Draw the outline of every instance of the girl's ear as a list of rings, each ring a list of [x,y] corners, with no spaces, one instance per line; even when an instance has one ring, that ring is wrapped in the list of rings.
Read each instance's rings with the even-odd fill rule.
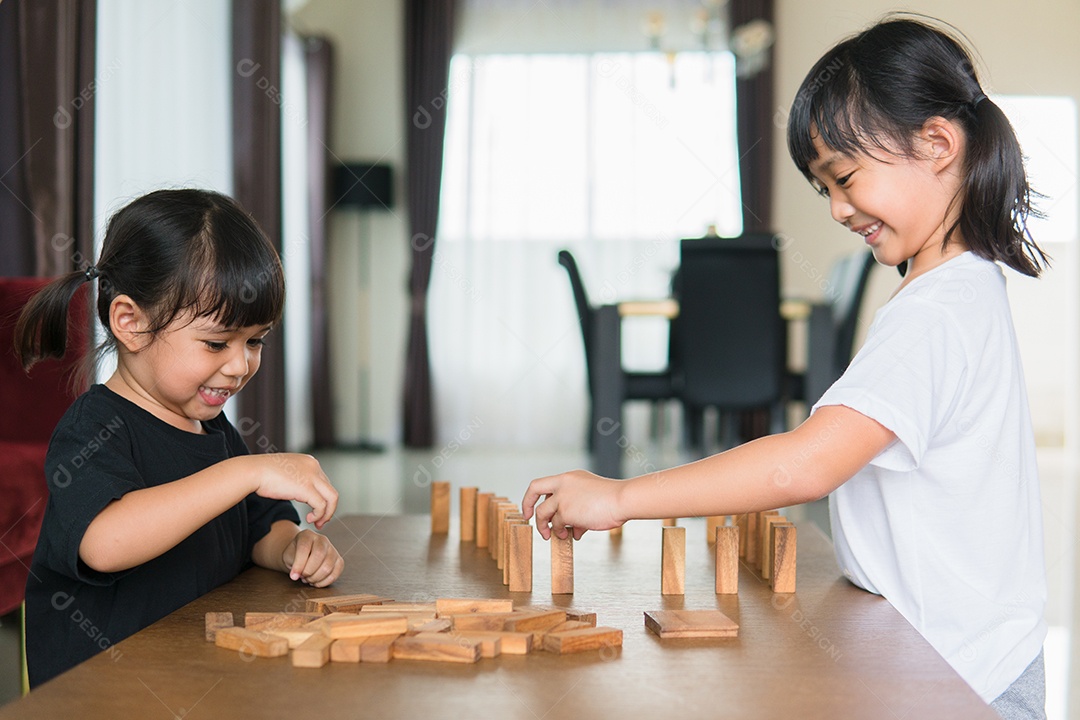
[[[919,144],[922,145],[923,155],[931,160],[936,171],[941,172],[950,168],[959,159],[966,137],[960,127],[954,122],[938,116],[934,116],[927,120],[918,135]]]
[[[146,333],[149,326],[149,321],[144,311],[129,295],[121,294],[112,300],[109,311],[110,329],[113,335],[120,344],[130,352],[135,353],[149,345]]]

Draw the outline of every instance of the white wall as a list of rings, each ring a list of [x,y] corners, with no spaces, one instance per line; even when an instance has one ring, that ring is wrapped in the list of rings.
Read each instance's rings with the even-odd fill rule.
[[[1074,41],[1080,25],[1080,6],[1072,2],[1041,0],[1023,3],[1022,12],[1015,3],[1004,0],[944,0],[916,3],[896,3],[883,0],[821,0],[811,3],[800,0],[777,0],[776,94],[778,109],[787,109],[807,71],[826,49],[842,38],[865,27],[889,10],[903,9],[925,13],[958,26],[981,55],[980,77],[991,94],[1067,96],[1080,100],[1080,46]],[[1077,401],[1075,337],[1077,333],[1076,242],[1048,244],[1045,249],[1056,258],[1055,268],[1036,283],[1010,275],[1010,292],[1024,360],[1036,431],[1040,444],[1062,444],[1066,426],[1075,442]],[[820,297],[809,275],[790,262],[791,253],[798,250],[818,272],[825,272],[834,259],[861,246],[860,241],[833,221],[824,202],[812,192],[787,155],[783,126],[776,126],[774,217],[776,228],[796,238],[783,269],[786,294]],[[892,271],[881,269],[873,283],[873,307],[885,301],[898,276]]]
[[[336,428],[339,440],[347,444],[363,438],[394,442],[401,440],[401,413],[407,314],[408,235],[404,206],[404,161],[405,157],[403,7],[401,0],[311,0],[294,12],[289,20],[295,30],[303,34],[322,34],[331,38],[335,49],[334,84],[335,93],[330,151],[342,160],[390,163],[394,173],[396,207],[391,211],[369,211],[362,217],[355,211],[331,211],[329,230],[330,333]]]

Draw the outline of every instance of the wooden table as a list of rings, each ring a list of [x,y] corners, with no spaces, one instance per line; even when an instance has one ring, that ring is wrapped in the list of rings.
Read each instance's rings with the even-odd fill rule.
[[[293,668],[287,658],[247,660],[203,640],[203,616],[206,611],[274,611],[302,609],[307,596],[360,592],[378,593],[403,601],[430,601],[437,597],[507,597],[499,572],[484,550],[459,542],[455,525],[448,536],[430,537],[428,516],[355,516],[333,522],[327,532],[347,557],[346,571],[333,590],[314,590],[292,582],[282,573],[254,569],[38,689],[0,710],[0,718],[78,717],[271,718],[620,718],[725,717],[745,719],[986,718],[997,717],[887,601],[856,589],[839,576],[827,538],[808,523],[799,528],[798,591],[793,595],[773,595],[756,575],[742,567],[739,596],[715,596],[713,571],[702,520],[682,521],[687,527],[686,596],[660,596],[660,521],[629,523],[621,537],[589,533],[576,546],[575,595],[550,596],[548,544],[536,539],[534,593],[512,595],[518,604],[550,604],[597,611],[600,623],[624,629],[623,648],[558,657],[544,652],[482,660],[473,666],[396,660],[386,664],[332,664],[320,669]],[[738,638],[661,640],[643,628],[645,609],[719,608],[741,624]]]

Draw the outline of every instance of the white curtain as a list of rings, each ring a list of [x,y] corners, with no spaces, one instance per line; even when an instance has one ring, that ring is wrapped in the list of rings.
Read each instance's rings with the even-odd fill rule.
[[[623,299],[665,297],[678,259],[678,239],[703,235],[712,227],[722,235],[737,235],[742,228],[736,151],[733,60],[727,52],[635,53],[456,56],[452,62],[440,222],[429,307],[436,410],[440,438],[453,438],[464,428],[482,423],[472,442],[531,447],[574,447],[583,443],[587,399],[582,338],[566,272],[557,264],[557,252],[564,247],[575,253],[594,305]],[[624,322],[624,365],[640,369],[663,367],[667,353],[666,322]]]

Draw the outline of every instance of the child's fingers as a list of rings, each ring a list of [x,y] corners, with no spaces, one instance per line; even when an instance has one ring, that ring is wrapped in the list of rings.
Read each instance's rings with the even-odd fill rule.
[[[340,575],[344,568],[344,559],[338,555],[333,558],[327,557],[327,559],[317,572],[307,579],[308,583],[316,587],[325,587],[332,584]]]
[[[522,501],[522,511],[523,515],[526,520],[530,519],[537,503],[542,497],[551,495],[554,489],[555,476],[551,476],[533,480],[528,487]]]

